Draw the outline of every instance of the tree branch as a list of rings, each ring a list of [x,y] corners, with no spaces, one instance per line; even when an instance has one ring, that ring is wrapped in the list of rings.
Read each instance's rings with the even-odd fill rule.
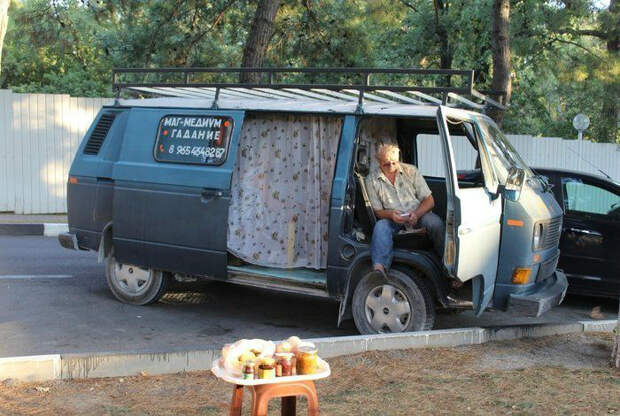
[[[153,32],[150,37],[151,40],[145,54],[145,67],[148,67],[151,60],[151,56],[154,52],[156,48],[156,40],[158,40],[157,33],[162,25],[155,21],[155,27]],[[173,7],[171,12],[168,16],[163,22],[164,25],[168,23],[177,15],[179,8],[184,0],[177,0],[175,7]]]
[[[595,57],[599,58],[600,57],[587,48],[580,44],[576,42],[571,41],[559,38],[553,38],[548,42],[547,42],[545,46],[548,46],[554,43],[554,42],[558,42],[568,44],[579,47],[580,48],[584,50],[588,53]]]
[[[410,9],[417,13],[418,11],[416,7],[412,4],[409,2],[405,0],[400,0],[401,3]]]
[[[230,0],[220,11],[216,17],[211,25],[204,31],[200,33],[190,41],[188,49],[192,47],[204,37],[208,33],[214,29],[219,23],[222,19],[227,10],[235,3],[238,1],[236,0]]]
[[[601,31],[595,30],[580,30],[568,28],[564,28],[566,29],[561,29],[556,32],[562,34],[569,34],[579,36],[591,36],[599,38],[604,40],[608,40],[609,34]]]
[[[316,30],[318,34],[319,40],[328,50],[329,48],[329,42],[326,36],[321,29],[320,20],[314,11],[309,4],[308,0],[303,0],[302,2],[308,13],[310,18],[314,23],[316,27]]]

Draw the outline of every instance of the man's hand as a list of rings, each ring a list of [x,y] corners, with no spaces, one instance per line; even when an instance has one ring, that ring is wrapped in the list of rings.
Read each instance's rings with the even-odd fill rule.
[[[392,210],[394,211],[391,211],[390,219],[394,222],[398,224],[403,224],[409,220],[410,215],[397,210]],[[401,215],[404,214],[406,215]]]
[[[407,219],[407,224],[413,226],[414,226],[418,223],[419,219],[418,215],[414,212],[416,211],[411,211]]]

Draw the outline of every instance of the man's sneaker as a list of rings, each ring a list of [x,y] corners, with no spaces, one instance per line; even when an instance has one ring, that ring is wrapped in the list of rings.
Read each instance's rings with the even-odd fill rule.
[[[385,280],[389,279],[388,278],[386,272],[382,269],[374,269],[373,272],[374,273],[379,275]]]

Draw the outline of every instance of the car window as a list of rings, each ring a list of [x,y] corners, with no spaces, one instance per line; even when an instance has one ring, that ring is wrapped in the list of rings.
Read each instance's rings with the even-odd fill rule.
[[[601,187],[583,182],[581,179],[569,177],[562,177],[562,183],[564,190],[564,207],[566,211],[573,211],[585,213],[606,215],[611,213],[620,206],[620,196],[608,190]]]

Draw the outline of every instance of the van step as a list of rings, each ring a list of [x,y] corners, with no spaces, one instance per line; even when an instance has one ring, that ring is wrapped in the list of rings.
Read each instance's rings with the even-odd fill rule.
[[[457,297],[453,295],[448,295],[447,298],[447,308],[462,309],[473,309],[473,305],[472,301],[468,299],[464,299]]]
[[[326,273],[323,271],[314,271],[299,268],[295,269],[281,269],[249,265],[241,266],[232,266],[228,265],[228,277],[225,281],[231,283],[293,293],[297,293],[322,297],[329,297],[326,287]]]

